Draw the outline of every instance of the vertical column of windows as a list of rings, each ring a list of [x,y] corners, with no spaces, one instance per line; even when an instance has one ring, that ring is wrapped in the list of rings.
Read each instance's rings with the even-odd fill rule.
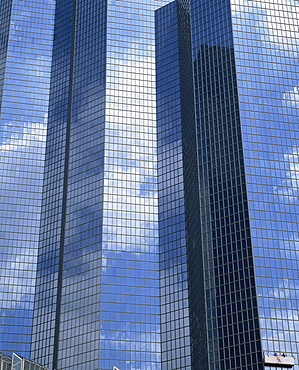
[[[206,353],[205,344],[205,307],[197,302],[204,302],[203,295],[200,234],[199,215],[199,199],[196,157],[196,142],[193,100],[193,88],[190,37],[190,19],[189,14],[180,3],[176,1],[156,11],[156,41],[157,83],[158,171],[159,203],[160,265],[161,282],[162,340],[162,369],[187,369],[200,366],[203,370],[207,365],[204,355],[198,360],[196,353]]]
[[[32,325],[37,252],[40,220],[45,140],[48,104],[54,10],[54,1],[48,0],[41,2],[37,0],[16,0],[12,2],[1,1],[0,65],[1,113],[0,124],[1,138],[0,142],[1,220],[1,276],[0,311],[1,317],[0,350],[8,352],[17,352],[25,356],[29,356]]]
[[[200,218],[200,195],[198,181],[198,169],[195,116],[194,97],[194,88],[192,54],[191,31],[189,1],[179,1],[178,8],[178,47],[180,78],[181,111],[182,119],[182,136],[183,170],[186,226],[187,269],[188,279],[189,312],[190,326],[191,356],[191,364],[192,368],[200,367],[205,370],[208,366],[206,322],[206,314],[204,284],[203,248]]]
[[[66,186],[66,168],[68,161],[69,111],[69,103],[71,94],[72,78],[73,36],[73,22],[74,2],[64,1],[56,1],[54,44],[51,81],[49,113],[49,122],[47,134],[47,139],[44,182],[40,240],[38,262],[37,281],[35,303],[33,337],[31,351],[31,355],[34,360],[52,369],[57,356],[58,339],[55,335],[59,327],[60,294],[61,286],[61,249],[63,249],[65,190]]]
[[[61,312],[59,336],[59,356],[58,369],[66,369],[77,367],[95,369],[101,367],[99,362],[102,355],[99,351],[101,322],[100,317],[100,305],[102,294],[102,238],[104,149],[106,57],[107,6],[106,1],[83,1],[77,1],[76,7],[73,82],[71,108],[70,143],[65,231]]]
[[[160,322],[157,221],[155,99],[154,34],[154,10],[166,1],[130,1],[109,2],[107,36],[107,77],[105,139],[105,161],[103,215],[103,245],[102,260],[104,264],[102,277],[101,328],[100,368],[108,369],[115,365],[120,368],[143,368],[160,369]]]
[[[11,21],[12,0],[4,0],[1,5],[0,20],[1,24],[0,37],[0,113],[1,115],[1,110],[3,90],[4,83],[5,71],[7,55],[7,51],[9,36],[9,32]]]

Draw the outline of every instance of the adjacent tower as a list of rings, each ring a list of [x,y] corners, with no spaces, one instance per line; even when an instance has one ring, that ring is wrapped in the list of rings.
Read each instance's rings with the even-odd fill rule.
[[[236,68],[235,39],[230,1],[215,1],[211,7],[211,1],[192,1],[192,33],[195,103],[198,156],[198,171],[203,248],[205,296],[206,304],[207,336],[209,360],[209,368],[214,370],[223,368],[234,369],[246,368],[255,369],[263,369],[263,364],[256,280],[249,209],[249,196],[246,174],[246,163],[244,155],[243,125],[238,87],[238,72]]]
[[[41,204],[42,186],[48,105],[54,11],[54,0],[2,0],[0,6],[0,20],[1,24],[0,35],[0,181],[1,185],[0,194],[0,309],[0,350],[7,353],[16,352],[29,358],[32,328],[33,310]]]
[[[298,359],[299,347],[299,338],[297,330],[299,323],[297,314],[299,294],[299,282],[298,225],[299,221],[298,174],[298,145],[299,141],[298,126],[299,106],[298,102],[299,68],[298,62],[299,52],[299,22],[298,18],[299,6],[297,1],[279,1],[271,4],[264,2],[247,2],[240,4],[233,0],[231,5],[232,21],[235,44],[236,65],[241,113],[243,142],[253,250],[254,259],[263,350],[267,352],[284,352],[295,355]]]
[[[178,3],[174,2],[157,11],[157,45],[158,141],[159,155],[162,161],[158,179],[159,187],[162,272],[161,282],[166,304],[162,303],[162,334],[164,320],[167,334],[174,329],[175,347],[181,342],[178,318],[188,312],[185,331],[190,331],[190,365],[192,369],[264,369],[264,354],[284,353],[298,357],[298,283],[299,257],[297,252],[298,228],[298,48],[298,3],[292,0],[270,1],[204,1],[194,0],[190,3],[194,84],[194,98],[190,99],[188,106],[191,110],[195,101],[195,112],[197,169],[196,173],[199,201],[195,195],[191,204],[187,200],[192,192],[187,186],[192,183],[189,170],[194,164],[191,153],[194,148],[186,133],[194,130],[192,115],[184,113],[187,82],[189,78],[185,68],[186,44],[180,42],[187,28],[179,29],[181,11]],[[200,241],[193,243],[203,262],[198,264],[198,275],[203,271],[201,278],[194,284],[192,248],[187,244],[192,238],[189,227],[199,222]],[[181,363],[186,354],[178,349],[174,351],[166,342],[162,350],[162,368],[168,369]],[[203,303],[198,293],[197,304],[202,308],[192,317],[192,291],[197,287],[205,297]],[[193,346],[192,321],[200,334],[204,331],[200,342]],[[206,345],[208,361],[202,363],[197,351]],[[187,306],[180,305],[178,288],[186,292],[184,301]],[[199,209],[189,212],[198,201]],[[186,263],[179,263],[181,256],[185,256]],[[186,278],[187,284],[178,283]]]

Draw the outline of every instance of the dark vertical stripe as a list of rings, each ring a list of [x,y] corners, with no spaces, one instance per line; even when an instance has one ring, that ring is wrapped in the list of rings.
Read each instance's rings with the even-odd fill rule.
[[[70,141],[70,137],[72,110],[73,75],[74,69],[74,61],[75,39],[76,20],[76,16],[77,0],[73,0],[72,25],[72,40],[70,54],[69,86],[68,95],[68,110],[66,131],[65,152],[64,175],[63,189],[62,212],[61,226],[60,243],[59,266],[58,276],[57,297],[56,306],[55,329],[54,341],[53,360],[53,368],[54,370],[58,368],[59,341],[60,323],[61,307],[62,287],[63,273],[64,255],[65,233],[66,211],[67,204],[68,182],[69,154]]]
[[[194,91],[192,54],[191,43],[191,36],[190,13],[186,11],[182,5],[178,4],[178,43],[180,86],[181,108],[182,132],[183,169],[184,177],[184,190],[186,233],[187,261],[189,308],[190,332],[191,354],[191,363],[192,369],[208,369],[207,342],[205,301],[204,287],[203,254],[201,236],[200,208],[198,174],[195,113],[194,100]]]

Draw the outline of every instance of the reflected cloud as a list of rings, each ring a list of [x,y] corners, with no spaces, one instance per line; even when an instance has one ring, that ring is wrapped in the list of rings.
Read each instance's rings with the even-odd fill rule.
[[[286,106],[293,107],[299,107],[299,89],[298,87],[294,87],[293,90],[289,91],[283,95],[283,100]]]
[[[157,192],[156,173],[155,118],[156,105],[154,97],[155,91],[155,75],[154,40],[149,39],[147,45],[143,45],[144,49],[142,55],[136,53],[135,49],[126,49],[125,59],[113,59],[110,64],[108,57],[107,74],[107,101],[106,112],[108,119],[106,125],[105,173],[104,178],[103,249],[139,253],[157,253]]]
[[[298,17],[290,17],[290,13],[294,13],[294,7],[298,9],[298,1],[292,0],[286,0],[270,1],[258,0],[254,1],[248,0],[239,0],[237,1],[233,0],[231,6],[233,14],[242,13],[242,18],[254,19],[248,16],[250,12],[259,16],[258,20],[262,22],[261,26],[266,27],[262,36],[266,36],[263,41],[272,43],[284,50],[288,49],[292,53],[298,53],[299,49],[299,41],[298,37],[299,29],[299,24]],[[276,25],[279,21],[279,27]]]
[[[32,214],[36,213],[41,201],[41,189],[38,183],[41,179],[40,161],[45,147],[47,118],[45,115],[45,123],[35,123],[27,122],[18,127],[12,122],[2,125],[3,136],[0,145],[0,177],[2,181],[2,187],[0,193],[1,202],[4,206],[2,210],[2,216],[1,247],[3,251],[10,250],[9,260],[0,261],[1,274],[0,295],[1,307],[8,309],[14,308],[29,309],[33,308],[34,281],[37,249],[37,242],[36,233],[39,222],[37,217],[31,220]],[[13,200],[17,197],[27,199],[26,204],[21,205]],[[28,232],[32,235],[28,242]],[[20,181],[12,181],[16,177]],[[22,248],[22,255],[19,253]],[[30,218],[30,222],[25,221]]]
[[[33,306],[35,286],[31,280],[34,276],[30,276],[31,279],[25,278],[28,276],[28,271],[32,271],[32,264],[36,263],[36,261],[29,263],[22,261],[20,257],[16,257],[15,261],[1,262],[1,270],[6,271],[17,271],[18,276],[14,276],[14,274],[11,274],[10,277],[1,277],[0,293],[1,309],[33,309]],[[9,291],[6,290],[9,286]]]
[[[138,364],[139,361],[126,361],[127,366],[129,366],[131,370],[149,370],[156,369],[157,363],[160,359],[160,336],[159,332],[153,333],[148,333],[130,332],[128,326],[127,329],[128,330],[118,331],[101,330],[100,335],[101,348],[106,349],[110,351],[117,351],[121,350],[130,352],[131,356],[130,357],[134,359],[141,352],[151,354],[151,358],[155,357],[155,362],[147,361],[143,358],[142,363],[139,367]]]
[[[297,344],[299,340],[299,336],[298,332],[299,324],[298,311],[289,309],[285,310],[271,309],[272,310],[264,309],[260,309],[261,317],[261,323],[262,339],[264,343],[263,347],[267,348],[267,352],[284,352],[289,355],[297,355]],[[296,365],[294,369],[299,369]]]
[[[34,147],[38,146],[43,147],[45,146],[46,138],[46,123],[33,123],[29,122],[24,124],[21,130],[17,127],[16,127],[11,123],[6,124],[1,127],[4,133],[4,137],[0,145],[0,151],[3,152],[19,150],[27,150],[34,146]]]
[[[268,290],[268,296],[270,297],[274,297],[280,299],[292,298],[295,299],[298,297],[294,296],[292,296],[297,294],[299,297],[299,284],[297,284],[289,279],[282,279],[278,287],[271,289]]]
[[[299,147],[294,147],[292,153],[288,153],[284,155],[285,161],[289,163],[289,169],[286,173],[287,178],[281,181],[281,186],[274,186],[274,194],[277,194],[283,198],[287,197],[289,201],[295,202],[298,201],[299,191]]]

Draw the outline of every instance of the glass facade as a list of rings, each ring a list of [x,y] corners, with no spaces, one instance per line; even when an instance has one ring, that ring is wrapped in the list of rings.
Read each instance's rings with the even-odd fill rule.
[[[298,137],[296,128],[298,113],[297,95],[298,23],[298,4],[293,1],[269,2],[225,1],[191,1],[192,36],[199,178],[201,235],[204,265],[204,281],[209,369],[263,368],[263,353],[285,353],[290,356],[298,354],[296,331],[298,323],[296,314],[298,289],[296,285],[298,262],[296,251],[298,222],[297,215],[297,149]],[[168,89],[161,98],[162,103],[175,98],[175,92]],[[171,69],[165,75],[165,79],[171,78]],[[162,171],[165,176],[167,170],[167,164]],[[192,285],[192,280],[188,274],[188,283]],[[170,192],[173,197],[176,192],[172,188]]]
[[[298,359],[299,347],[298,321],[299,283],[298,224],[299,218],[298,177],[298,148],[299,138],[298,125],[299,103],[298,97],[299,75],[299,3],[292,0],[243,2],[232,0],[231,5],[240,106],[249,209],[255,267],[262,340],[264,353],[285,352],[288,356],[295,355]],[[298,364],[293,369],[299,369]]]
[[[188,289],[187,276],[186,223],[184,212],[183,156],[182,149],[181,104],[180,93],[178,39],[179,35],[178,24],[178,2],[173,2],[156,11],[157,39],[156,45],[157,71],[157,104],[158,164],[159,214],[160,258],[161,292],[161,315],[162,351],[162,369],[191,369]]]
[[[56,15],[48,133],[47,140],[43,206],[32,352],[33,359],[53,369],[111,369],[114,365],[121,369],[160,369],[160,305],[156,165],[155,41],[154,26],[154,11],[168,1],[64,1],[56,1]]]
[[[1,110],[3,91],[4,79],[7,54],[8,41],[9,37],[9,32],[11,21],[12,0],[3,1],[1,5],[0,20],[1,24],[0,37],[0,114]]]
[[[0,20],[1,24],[0,39],[0,178],[1,185],[0,196],[1,207],[0,216],[0,267],[0,350],[9,353],[14,351],[29,357],[32,326],[34,293],[39,229],[45,142],[45,132],[47,120],[52,38],[54,1],[50,0],[3,0],[0,7]]]
[[[238,369],[242,368],[263,369],[257,302],[257,296],[249,217],[248,200],[244,164],[241,123],[234,49],[234,43],[230,5],[230,1],[191,1],[194,74],[198,152],[199,186],[201,194],[200,204],[203,247],[208,349],[209,353],[209,369]]]
[[[299,157],[298,136],[299,80],[299,5],[297,0],[55,0],[2,0],[0,10],[0,129],[1,227],[0,350],[29,356],[39,227],[41,221],[31,356],[52,370],[180,370],[192,370],[264,370],[263,354],[283,353],[298,357],[299,329],[298,311],[299,263],[298,205]],[[16,370],[23,359],[14,354]],[[9,367],[8,357],[1,354],[4,366]]]
[[[200,242],[195,246],[203,258],[204,282],[198,285],[205,295],[205,324],[208,365],[196,363],[196,353],[191,351],[191,363],[195,368],[224,369],[263,369],[263,355],[279,353],[297,357],[298,351],[297,327],[298,257],[296,250],[298,245],[298,129],[298,3],[292,0],[270,1],[207,1],[192,0],[191,5],[192,43],[193,55],[199,197],[199,211],[190,212],[192,203],[186,204],[192,191],[186,187],[193,182],[188,177],[192,147],[190,137],[185,141],[190,145],[184,154],[184,130],[187,126],[184,120],[182,97],[186,97],[183,87],[188,79],[182,68],[184,58],[187,54],[180,46],[179,38],[187,29],[177,31],[177,5],[174,1],[157,12],[157,68],[159,207],[161,258],[162,318],[162,368],[179,368],[180,352],[177,348],[179,341],[170,343],[178,335],[180,324],[176,315],[179,305],[172,304],[181,274],[179,270],[174,273],[177,256],[186,256],[185,272],[187,277],[185,306],[187,306],[190,329],[193,315],[191,293],[194,282],[188,258],[192,253],[188,246],[188,239],[192,234],[188,227],[187,216],[195,223],[199,221]],[[194,192],[192,204],[197,204]],[[190,342],[195,341],[190,330]],[[193,99],[189,99],[190,110]],[[201,343],[206,342],[203,334]]]

